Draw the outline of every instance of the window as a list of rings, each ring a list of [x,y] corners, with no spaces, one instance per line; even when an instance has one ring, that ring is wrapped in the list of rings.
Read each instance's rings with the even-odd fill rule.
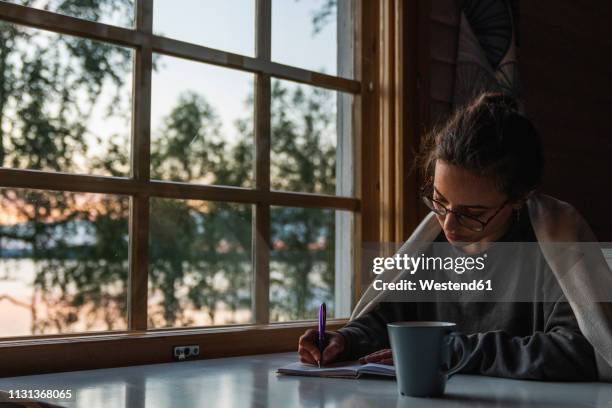
[[[2,188],[0,192],[1,234],[0,291],[0,320],[4,336],[36,335],[107,330],[125,330],[127,326],[128,230],[129,200],[128,196],[24,189]]]
[[[362,90],[353,70],[355,0],[337,0],[288,2],[273,0],[218,2],[184,2],[105,0],[80,6],[75,1],[43,0],[0,2],[0,128],[0,322],[5,340],[55,335],[148,332],[217,326],[263,324],[313,319],[319,302],[327,301],[332,318],[348,317],[353,291],[355,219],[361,205],[354,188],[355,98]],[[305,29],[289,30],[292,21]],[[326,52],[315,51],[324,43]]]

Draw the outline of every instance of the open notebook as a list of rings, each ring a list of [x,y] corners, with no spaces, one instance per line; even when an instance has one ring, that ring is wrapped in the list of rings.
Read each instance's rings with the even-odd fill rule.
[[[314,365],[306,364],[295,362],[279,368],[276,373],[291,375],[342,378],[357,378],[364,374],[395,377],[395,370],[394,366],[371,363],[365,364],[361,364],[357,362],[344,362],[332,364],[320,368]]]

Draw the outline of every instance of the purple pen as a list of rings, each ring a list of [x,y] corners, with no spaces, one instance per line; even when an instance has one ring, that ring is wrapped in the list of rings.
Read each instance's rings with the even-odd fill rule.
[[[325,347],[325,337],[326,315],[326,304],[322,303],[319,310],[319,315],[318,338],[318,346],[322,356],[323,351]],[[320,368],[321,364],[319,359],[318,364]]]

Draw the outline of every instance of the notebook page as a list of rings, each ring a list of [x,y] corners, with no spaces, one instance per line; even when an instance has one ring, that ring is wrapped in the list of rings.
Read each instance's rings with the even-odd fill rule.
[[[378,375],[385,376],[395,377],[396,373],[395,372],[395,367],[392,365],[388,365],[372,363],[367,363],[369,364],[362,365],[358,369],[359,373],[364,374]]]
[[[306,364],[299,362],[295,362],[279,368],[276,372],[283,374],[304,375],[309,376],[332,377],[330,376],[357,377],[359,373],[359,369],[363,366],[357,362],[346,362],[331,364],[320,368],[316,365]]]

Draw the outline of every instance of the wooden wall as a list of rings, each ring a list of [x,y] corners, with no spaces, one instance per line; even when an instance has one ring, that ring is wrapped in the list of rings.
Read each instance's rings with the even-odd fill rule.
[[[431,125],[444,120],[448,115],[451,109],[455,72],[455,63],[457,55],[459,20],[459,14],[457,0],[431,0],[430,19],[430,84],[431,94],[430,113]]]
[[[574,205],[588,221],[600,241],[612,241],[612,175],[612,83],[612,2],[601,1],[547,0],[519,0],[519,71],[526,112],[541,133],[547,162],[543,191]],[[457,0],[430,0],[429,39],[430,49],[428,85],[430,89],[429,110],[429,125],[446,118],[451,108],[458,34],[459,17]]]
[[[612,241],[612,120],[612,1],[540,0],[536,1],[522,0],[518,3],[520,8],[519,27],[520,32],[519,67],[527,112],[541,133],[547,161],[544,191],[574,205],[588,221],[600,241]]]

